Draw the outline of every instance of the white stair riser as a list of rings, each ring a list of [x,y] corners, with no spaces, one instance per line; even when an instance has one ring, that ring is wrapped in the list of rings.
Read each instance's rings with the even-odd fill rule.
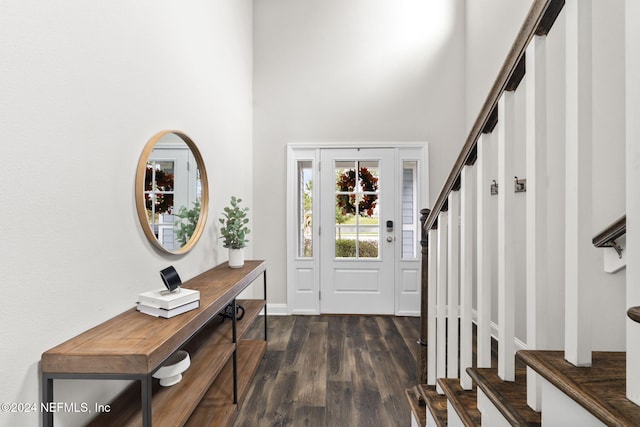
[[[437,425],[434,418],[430,412],[428,408],[427,407],[426,414],[426,427],[437,427]]]
[[[453,407],[449,401],[447,403],[447,427],[464,427],[464,424]]]
[[[576,426],[587,427],[604,427],[605,425],[586,410],[550,383],[543,379],[542,382],[542,427],[572,427]]]
[[[418,421],[416,420],[415,416],[412,411],[411,414],[411,427],[420,427],[420,425]]]
[[[477,404],[478,408],[481,413],[481,422],[483,426],[500,427],[511,427],[510,423],[506,419],[502,414],[482,391],[482,390],[478,388],[477,395]]]

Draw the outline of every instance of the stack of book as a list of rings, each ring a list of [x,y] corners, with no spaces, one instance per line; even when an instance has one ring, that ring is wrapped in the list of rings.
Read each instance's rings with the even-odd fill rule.
[[[146,314],[157,317],[170,318],[188,311],[199,308],[200,296],[199,291],[191,289],[178,288],[178,290],[170,293],[165,289],[151,291],[139,294],[137,306],[137,310]]]

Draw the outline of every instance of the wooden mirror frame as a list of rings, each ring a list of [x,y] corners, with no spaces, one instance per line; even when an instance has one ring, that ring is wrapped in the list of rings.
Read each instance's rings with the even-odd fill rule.
[[[146,144],[139,159],[136,173],[135,186],[135,199],[138,217],[143,230],[148,239],[156,248],[165,253],[177,255],[187,253],[193,248],[200,238],[204,230],[208,215],[209,199],[208,180],[206,170],[203,159],[195,143],[185,134],[178,130],[164,130],[154,135]],[[200,216],[198,218],[198,222],[192,235],[185,245],[174,251],[170,251],[159,242],[152,229],[147,216],[147,211],[145,201],[145,181],[147,162],[157,143],[160,139],[169,134],[174,134],[185,142],[195,158],[200,175],[202,188]]]

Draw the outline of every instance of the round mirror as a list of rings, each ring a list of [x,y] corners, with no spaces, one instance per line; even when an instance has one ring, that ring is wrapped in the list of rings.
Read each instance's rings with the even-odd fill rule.
[[[196,243],[204,230],[208,209],[208,182],[203,160],[194,142],[181,131],[167,130],[154,135],[145,146],[138,163],[136,175],[135,195],[138,217],[146,236],[156,247],[165,252],[173,254],[182,254],[188,252]]]

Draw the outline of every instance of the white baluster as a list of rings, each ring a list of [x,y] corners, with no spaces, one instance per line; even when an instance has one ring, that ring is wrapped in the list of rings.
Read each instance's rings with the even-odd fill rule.
[[[593,231],[592,216],[592,34],[592,7],[591,0],[567,0],[565,5],[566,21],[566,159],[565,230],[566,243],[565,252],[565,359],[576,366],[591,366],[592,337],[591,316],[593,308],[590,299],[590,290],[594,287],[594,267],[601,264],[597,251],[591,243]]]
[[[446,310],[447,298],[446,294],[447,290],[447,236],[448,232],[447,219],[447,212],[441,212],[438,217],[438,252],[437,285],[437,325],[436,368],[436,374],[437,378],[446,378]],[[441,395],[444,392],[438,387],[436,387]]]
[[[498,376],[505,381],[515,381],[515,275],[514,215],[515,207],[515,197],[513,185],[514,179],[515,123],[515,94],[511,92],[504,92],[499,101],[498,114],[498,181],[501,185],[498,197]]]
[[[437,330],[436,326],[437,322],[437,297],[438,277],[437,273],[438,265],[438,233],[437,229],[430,229],[428,237],[428,303],[428,325],[427,370],[427,384],[433,386],[436,384],[436,371],[437,361],[436,357],[437,339]]]
[[[460,351],[461,356],[460,367],[461,387],[466,390],[471,390],[473,385],[470,377],[465,368],[472,367],[473,347],[473,324],[472,313],[473,307],[474,265],[475,229],[474,225],[475,217],[475,196],[477,189],[475,183],[475,167],[467,164],[461,172],[461,194],[460,263],[461,267],[460,278]]]
[[[547,266],[547,148],[547,122],[546,118],[547,100],[547,84],[546,37],[536,37],[529,44],[526,55],[527,61],[527,73],[525,78],[526,92],[526,165],[527,185],[526,202],[527,206],[526,223],[527,299],[527,349],[546,350],[545,336],[548,330],[546,310]],[[532,369],[527,368],[527,397],[529,406],[536,411],[541,411],[542,380]]]
[[[447,296],[448,312],[448,318],[447,353],[448,357],[447,370],[447,378],[458,378],[458,373],[459,321],[459,305],[460,269],[460,232],[459,228],[460,202],[460,191],[453,191],[449,194],[448,201],[448,272],[447,276],[448,288]]]
[[[482,134],[478,140],[477,145],[477,222],[477,248],[476,252],[477,270],[477,366],[481,368],[491,368],[491,323],[492,301],[492,248],[493,238],[492,213],[490,187],[492,180],[492,159],[491,138],[489,134]]]

